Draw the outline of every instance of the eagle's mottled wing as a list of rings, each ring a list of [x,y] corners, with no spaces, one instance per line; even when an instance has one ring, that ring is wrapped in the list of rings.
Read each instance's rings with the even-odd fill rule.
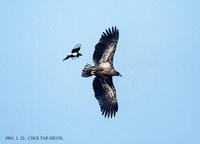
[[[95,65],[97,65],[101,63],[108,62],[112,65],[113,65],[113,59],[117,44],[119,37],[119,31],[116,27],[112,27],[112,29],[108,28],[110,29],[106,30],[106,32],[103,32],[101,37],[98,43],[96,44],[95,49],[93,56],[93,60]]]
[[[109,118],[110,117],[115,116],[115,115],[118,110],[118,105],[116,96],[116,92],[115,88],[113,84],[112,78],[111,76],[109,77],[104,78],[99,76],[96,76],[93,81],[93,87],[96,99],[98,100],[101,109],[102,115]]]

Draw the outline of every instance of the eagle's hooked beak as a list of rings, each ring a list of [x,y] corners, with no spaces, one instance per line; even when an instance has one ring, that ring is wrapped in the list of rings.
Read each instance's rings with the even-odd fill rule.
[[[118,76],[122,77],[122,76],[119,72]]]

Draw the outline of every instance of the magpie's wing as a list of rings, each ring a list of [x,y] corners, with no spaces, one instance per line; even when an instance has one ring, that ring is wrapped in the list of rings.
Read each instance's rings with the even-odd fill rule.
[[[71,53],[78,53],[80,49],[81,48],[74,48],[76,49],[72,49]]]
[[[72,50],[71,53],[78,53],[81,47],[81,44],[79,43],[75,45]]]

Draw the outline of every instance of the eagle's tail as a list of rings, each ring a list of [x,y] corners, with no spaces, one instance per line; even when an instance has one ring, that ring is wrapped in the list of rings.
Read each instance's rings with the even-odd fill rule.
[[[82,71],[82,77],[88,77],[92,76],[92,72],[91,74],[92,70],[94,70],[95,67],[89,64],[86,64],[83,70]]]

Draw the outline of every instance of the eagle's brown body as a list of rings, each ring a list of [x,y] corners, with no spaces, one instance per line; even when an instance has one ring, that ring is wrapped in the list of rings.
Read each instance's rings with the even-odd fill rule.
[[[118,76],[119,75],[119,71],[118,73],[113,67],[110,67],[108,61],[107,63],[103,63],[97,66],[92,70],[91,69],[91,74],[97,76]]]

